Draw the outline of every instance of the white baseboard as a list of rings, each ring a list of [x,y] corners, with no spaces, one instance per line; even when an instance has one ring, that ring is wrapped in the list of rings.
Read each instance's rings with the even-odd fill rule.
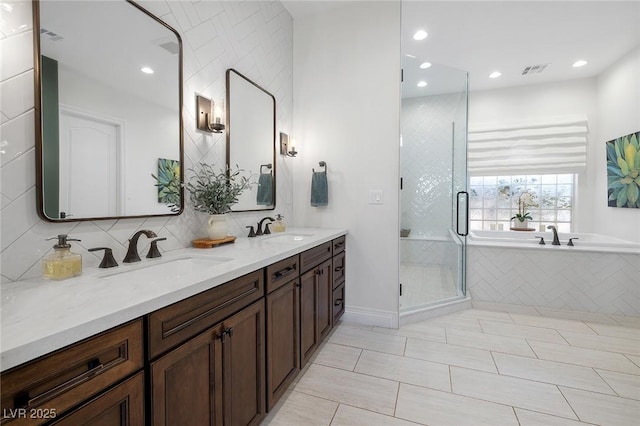
[[[398,316],[397,312],[355,307],[345,307],[345,312],[342,318],[343,321],[357,323],[359,324],[373,326],[389,328],[398,328]]]
[[[472,302],[468,293],[466,298],[460,299],[445,303],[425,308],[412,311],[404,312],[400,314],[399,322],[400,326],[422,321],[430,319],[439,316],[472,308]]]

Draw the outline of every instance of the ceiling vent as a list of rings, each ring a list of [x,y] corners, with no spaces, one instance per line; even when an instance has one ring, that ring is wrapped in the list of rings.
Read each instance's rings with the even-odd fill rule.
[[[41,37],[47,39],[51,41],[57,41],[62,40],[65,38],[55,33],[44,28],[41,28],[40,33]]]
[[[549,64],[542,64],[540,65],[534,65],[528,66],[526,67],[522,70],[521,75],[527,75],[532,74],[541,73],[546,69]]]

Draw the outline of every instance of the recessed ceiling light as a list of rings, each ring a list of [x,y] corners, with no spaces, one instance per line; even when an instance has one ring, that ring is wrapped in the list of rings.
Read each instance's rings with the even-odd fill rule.
[[[419,30],[414,34],[413,38],[418,41],[423,40],[427,38],[428,34],[426,31],[422,30]]]
[[[154,72],[154,70],[146,66],[141,68],[141,71],[146,74],[153,74]]]
[[[417,86],[420,87],[425,87],[427,86],[427,82],[425,81],[421,81],[417,83]]]
[[[433,65],[429,62],[424,62],[418,66],[422,69],[426,69],[431,67]]]
[[[579,60],[573,63],[573,67],[580,67],[585,66],[588,62],[585,60]]]
[[[496,78],[500,77],[502,75],[501,72],[495,71],[496,72],[492,72],[489,76],[489,78],[495,79]]]

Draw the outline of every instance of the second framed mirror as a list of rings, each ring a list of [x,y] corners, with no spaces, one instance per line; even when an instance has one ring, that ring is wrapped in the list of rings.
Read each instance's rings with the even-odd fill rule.
[[[263,88],[232,68],[226,71],[227,125],[227,165],[230,170],[235,170],[236,166],[252,177],[254,184],[251,189],[246,191],[240,196],[237,204],[233,206],[233,211],[248,211],[271,210],[275,209],[276,201],[275,127],[276,113],[276,102],[274,96]]]

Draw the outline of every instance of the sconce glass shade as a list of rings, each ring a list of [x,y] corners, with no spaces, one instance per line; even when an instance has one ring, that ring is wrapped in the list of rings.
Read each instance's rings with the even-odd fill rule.
[[[215,122],[212,122],[213,112],[213,104],[212,100],[197,94],[196,99],[197,128],[200,130],[215,133],[222,133],[226,126],[220,122],[220,117],[216,117]]]

